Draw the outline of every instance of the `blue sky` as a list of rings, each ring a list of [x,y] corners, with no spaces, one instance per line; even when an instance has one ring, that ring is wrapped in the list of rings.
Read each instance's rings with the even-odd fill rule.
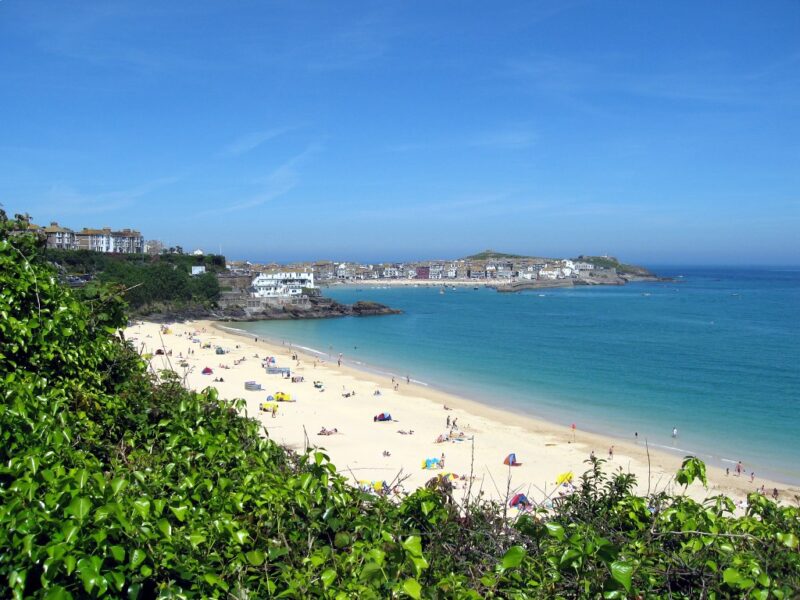
[[[459,256],[486,248],[550,256],[608,253],[641,263],[800,264],[800,7],[798,1],[744,2],[331,2],[154,2],[1,0],[0,13],[0,202],[8,212],[28,211],[38,223],[139,228],[147,238],[254,260],[352,259],[368,261]]]

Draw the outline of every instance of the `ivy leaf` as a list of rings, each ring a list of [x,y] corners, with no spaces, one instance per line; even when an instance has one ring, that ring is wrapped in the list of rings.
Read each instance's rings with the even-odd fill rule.
[[[45,600],[72,600],[73,596],[71,593],[61,586],[56,585],[48,590],[44,597]]]
[[[234,532],[233,536],[236,541],[240,544],[244,544],[247,540],[249,536],[249,535],[246,531],[242,530],[237,530],[239,531]]]
[[[416,600],[420,600],[421,590],[421,586],[418,581],[414,579],[409,578],[404,581],[403,586],[403,590],[407,595]]]
[[[563,527],[559,524],[551,522],[549,522],[545,525],[549,535],[559,540],[559,541],[563,541],[565,537],[565,532]]]
[[[245,555],[249,563],[254,566],[259,566],[264,563],[266,557],[263,551],[259,550],[253,550],[246,553]]]
[[[630,593],[633,569],[633,564],[627,561],[616,561],[611,564],[611,572],[613,579],[622,585],[628,593]]]
[[[171,538],[172,534],[172,527],[170,523],[165,519],[160,519],[157,524],[159,529],[166,538]]]
[[[140,549],[134,549],[131,554],[130,565],[131,569],[135,569],[145,560],[147,556],[145,552]]]
[[[204,580],[208,583],[216,587],[218,587],[226,591],[227,591],[229,587],[220,577],[215,574],[208,573],[203,575]]]
[[[179,521],[184,522],[186,518],[186,514],[189,508],[189,507],[185,505],[181,505],[176,507],[170,506],[171,511]]]
[[[111,487],[114,497],[123,489],[127,486],[127,482],[125,478],[121,477],[117,477],[111,481]]]
[[[421,539],[419,536],[409,536],[406,540],[402,542],[403,548],[409,553],[414,556],[422,556]]]
[[[91,502],[88,498],[81,496],[76,496],[72,501],[68,507],[67,512],[75,516],[79,520],[83,520],[88,514],[91,508]]]
[[[521,563],[527,553],[524,548],[518,545],[515,545],[510,547],[504,555],[501,564],[504,570],[518,567]]]
[[[125,558],[125,552],[124,548],[118,545],[114,545],[109,548],[112,555],[117,562],[123,562]]]
[[[32,472],[36,476],[40,463],[40,459],[36,456],[30,455],[26,457],[25,463]]]
[[[149,515],[150,511],[150,501],[146,499],[138,499],[133,502],[134,508],[139,514],[143,519],[147,519]]]
[[[323,583],[324,588],[328,588],[335,580],[337,575],[335,570],[331,569],[326,569],[321,575],[321,579]]]

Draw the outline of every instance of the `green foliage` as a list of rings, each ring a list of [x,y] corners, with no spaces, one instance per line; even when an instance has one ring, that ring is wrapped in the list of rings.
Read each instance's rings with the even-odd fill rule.
[[[598,459],[591,462],[576,491],[554,507],[509,519],[503,506],[488,502],[454,503],[449,482],[437,480],[398,502],[372,497],[348,485],[321,450],[296,455],[268,440],[257,421],[241,416],[243,402],[223,402],[212,387],[198,393],[187,391],[173,372],[154,377],[118,332],[126,321],[123,300],[111,289],[99,287],[83,303],[61,286],[33,236],[8,234],[16,226],[0,212],[0,555],[0,585],[8,598],[60,598],[118,597],[139,598],[600,598],[795,597],[800,588],[799,521],[797,508],[781,506],[758,494],[751,495],[745,516],[734,518],[732,502],[719,496],[701,504],[681,495],[634,496],[632,476],[620,472],[606,476]],[[700,476],[702,463],[690,458],[681,469],[688,481]]]
[[[596,267],[616,270],[618,273],[623,274],[641,276],[654,276],[651,272],[644,268],[639,266],[622,263],[615,257],[603,256],[586,256],[580,255],[577,260],[595,265]]]
[[[220,288],[214,273],[225,268],[225,257],[215,255],[199,256],[175,254],[165,254],[156,257],[142,254],[107,254],[83,250],[73,251],[47,249],[45,256],[48,260],[64,268],[70,274],[91,274],[96,279],[84,289],[86,297],[93,297],[104,285],[115,285],[125,290],[124,296],[130,308],[139,313],[147,313],[151,310],[166,307],[183,307],[189,304],[209,305],[219,300]],[[207,272],[198,276],[190,276],[191,266],[206,265]]]
[[[508,259],[531,258],[522,255],[518,255],[498,252],[488,249],[487,250],[465,257],[464,260],[491,260]]]

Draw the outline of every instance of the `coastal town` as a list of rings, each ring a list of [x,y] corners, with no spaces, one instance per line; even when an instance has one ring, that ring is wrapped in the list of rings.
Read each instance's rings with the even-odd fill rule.
[[[624,264],[609,256],[580,256],[574,259],[519,256],[487,250],[461,259],[371,263],[324,261],[299,262],[286,264],[272,262],[260,263],[243,260],[228,261],[221,257],[225,268],[215,273],[221,289],[220,305],[224,307],[240,306],[252,310],[268,306],[307,305],[309,298],[320,297],[320,287],[340,285],[434,285],[443,288],[460,285],[484,286],[507,292],[540,287],[565,287],[577,285],[622,285],[631,280],[653,280],[658,278],[644,268]],[[147,240],[137,229],[88,228],[73,230],[54,221],[45,227],[29,222],[27,230],[42,237],[48,249],[53,250],[98,252],[103,254],[157,256],[185,253],[181,246],[168,247],[159,240]],[[188,253],[199,263],[191,266],[191,276],[206,274],[203,249],[196,249]]]
[[[320,288],[339,285],[390,286],[404,285],[423,286],[438,286],[443,290],[450,286],[490,287],[500,292],[513,292],[528,289],[590,285],[623,285],[630,281],[651,281],[659,279],[645,268],[625,264],[608,255],[571,258],[550,258],[514,255],[488,250],[459,259],[369,263],[328,260],[284,263],[221,259],[226,268],[214,272],[221,288],[220,306],[225,309],[237,307],[251,314],[268,308],[287,306],[308,307],[311,301],[321,295]],[[80,250],[115,255],[143,255],[155,256],[175,254],[195,256],[197,263],[191,267],[191,276],[206,274],[204,257],[208,254],[199,248],[185,254],[182,246],[168,246],[157,240],[148,240],[137,230],[129,228],[113,229],[109,227],[73,229],[52,222],[47,227],[29,223],[28,230],[45,238],[47,247],[53,250]]]

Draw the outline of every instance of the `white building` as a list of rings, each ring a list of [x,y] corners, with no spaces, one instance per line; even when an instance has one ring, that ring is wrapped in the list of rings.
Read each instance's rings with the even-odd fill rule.
[[[595,267],[594,264],[589,263],[585,262],[575,262],[575,269],[578,271],[589,271],[594,270]]]
[[[206,267],[204,266],[192,266],[191,269],[191,274],[192,276],[196,276],[204,274],[206,271]]]
[[[304,288],[314,288],[314,277],[312,272],[276,272],[272,273],[262,273],[255,277],[251,283],[253,290],[252,295],[257,298],[281,298],[298,296],[302,295]]]
[[[356,272],[354,266],[348,266],[347,263],[340,263],[336,268],[336,277],[341,280],[354,279]]]

